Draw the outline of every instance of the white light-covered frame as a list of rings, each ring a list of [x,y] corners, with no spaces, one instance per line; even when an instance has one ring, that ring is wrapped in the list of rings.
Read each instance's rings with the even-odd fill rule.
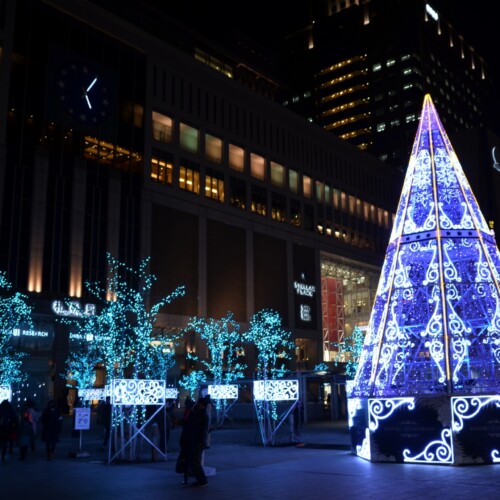
[[[165,388],[165,399],[177,399],[179,393],[178,389],[174,388],[167,388],[169,387]]]
[[[12,393],[11,386],[9,385],[0,385],[0,402],[6,400],[11,401],[12,399]]]
[[[220,384],[216,385],[208,385],[208,393],[213,400],[217,400],[238,399],[238,386],[234,384]]]
[[[105,390],[102,388],[86,388],[84,389],[78,389],[78,396],[84,400],[84,401],[101,400],[105,400]]]
[[[115,379],[112,381],[111,398],[111,403],[114,405],[165,405],[165,380],[124,379]]]
[[[254,381],[253,386],[253,395],[255,401],[294,401],[299,399],[299,385],[298,380],[261,380],[259,381]]]

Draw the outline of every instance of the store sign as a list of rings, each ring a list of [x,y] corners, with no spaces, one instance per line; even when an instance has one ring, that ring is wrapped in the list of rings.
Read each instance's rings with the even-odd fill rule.
[[[300,319],[303,321],[308,322],[312,321],[311,311],[311,307],[309,305],[301,304],[300,307]]]
[[[52,301],[52,309],[57,316],[72,317],[79,317],[92,316],[96,314],[96,308],[95,304],[87,304],[82,308],[77,300],[66,304],[61,301]]]
[[[18,328],[14,328],[12,331],[12,335],[15,337],[39,337],[46,338],[49,336],[49,332],[40,330],[26,330]]]
[[[295,281],[294,284],[294,288],[297,294],[302,296],[313,297],[315,292],[315,286],[313,285],[309,285]]]

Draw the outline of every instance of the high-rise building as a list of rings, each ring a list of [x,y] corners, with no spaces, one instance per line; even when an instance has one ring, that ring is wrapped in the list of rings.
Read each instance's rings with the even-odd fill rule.
[[[286,102],[287,106],[327,130],[385,161],[402,169],[406,167],[418,122],[421,103],[426,92],[432,95],[443,122],[450,134],[467,129],[487,126],[489,118],[488,114],[492,106],[492,81],[485,60],[433,5],[432,1],[416,0],[312,0],[311,23],[286,39],[285,47],[289,58],[287,82],[294,88]]]

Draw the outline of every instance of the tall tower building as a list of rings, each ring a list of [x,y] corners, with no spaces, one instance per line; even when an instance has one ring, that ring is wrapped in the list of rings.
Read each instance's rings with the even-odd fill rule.
[[[311,24],[289,37],[285,43],[289,72],[287,78],[294,90],[285,104],[330,132],[375,155],[387,163],[404,168],[410,153],[419,118],[419,110],[424,94],[430,93],[439,107],[442,119],[449,133],[487,125],[489,117],[485,115],[492,93],[492,83],[484,60],[477,52],[431,3],[420,0],[323,0],[311,2]]]

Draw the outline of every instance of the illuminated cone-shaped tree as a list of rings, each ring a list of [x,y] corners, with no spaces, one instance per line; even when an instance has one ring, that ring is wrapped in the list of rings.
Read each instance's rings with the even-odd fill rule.
[[[430,444],[441,446],[439,453],[431,453],[427,447],[416,459],[409,450],[386,450],[386,456],[405,456],[404,461],[430,461],[433,457],[442,464],[457,460],[457,448],[454,455],[450,429],[442,422],[455,418],[458,406],[452,396],[498,394],[500,386],[500,257],[494,237],[479,208],[461,166],[439,119],[431,98],[426,95],[418,129],[407,171],[354,383],[347,396],[358,399],[356,411],[364,397],[377,412],[370,411],[370,432],[378,432],[398,412],[394,409],[408,406],[407,412],[420,413],[413,410],[418,399],[417,409],[431,413],[430,406],[437,405],[438,395],[443,406],[436,414],[436,423],[444,426],[440,435]],[[453,433],[463,429],[466,409],[470,403],[466,397],[461,400],[460,409],[463,413],[454,424]],[[490,404],[488,398],[474,400],[477,411],[484,405]]]
[[[15,383],[22,382],[26,379],[26,375],[22,370],[22,363],[26,353],[16,351],[12,344],[12,337],[14,329],[22,327],[32,328],[32,308],[27,304],[28,297],[18,292],[13,294],[9,294],[12,287],[4,272],[0,272],[0,385],[5,386],[11,386]]]
[[[461,392],[498,391],[500,387],[500,258],[494,237],[481,212],[437,114],[430,97],[426,96],[419,127],[408,168],[380,280],[365,342],[352,394],[386,396]]]

